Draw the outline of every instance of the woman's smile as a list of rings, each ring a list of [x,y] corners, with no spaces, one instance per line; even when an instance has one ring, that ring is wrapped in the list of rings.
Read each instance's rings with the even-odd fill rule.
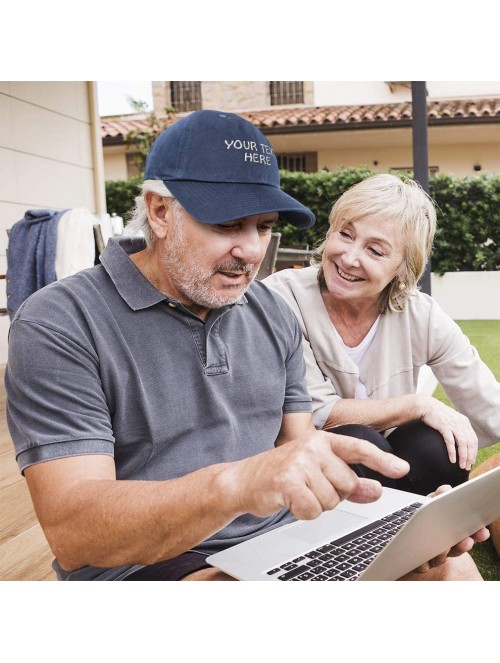
[[[345,272],[336,264],[335,265],[337,269],[337,272],[341,278],[349,282],[356,282],[363,281],[365,280],[360,277],[359,277],[349,274]]]

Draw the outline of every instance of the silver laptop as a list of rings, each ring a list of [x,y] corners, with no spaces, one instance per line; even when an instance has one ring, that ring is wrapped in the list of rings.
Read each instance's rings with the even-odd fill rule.
[[[490,523],[500,516],[500,466],[432,499],[407,492],[384,488],[380,499],[370,504],[357,504],[346,501],[312,521],[295,521],[208,557],[209,564],[240,580],[280,581],[369,580],[396,580]]]

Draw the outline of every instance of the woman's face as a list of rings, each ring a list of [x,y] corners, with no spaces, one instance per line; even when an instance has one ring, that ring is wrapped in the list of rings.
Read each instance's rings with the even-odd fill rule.
[[[404,257],[403,238],[393,222],[380,217],[362,219],[347,224],[340,230],[331,234],[324,250],[322,263],[328,291],[335,298],[356,302],[373,303],[378,301],[383,290],[397,274]]]

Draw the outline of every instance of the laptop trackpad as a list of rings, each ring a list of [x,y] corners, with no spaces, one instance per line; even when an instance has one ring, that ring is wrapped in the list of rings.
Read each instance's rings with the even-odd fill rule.
[[[362,516],[343,511],[338,507],[331,511],[323,513],[319,518],[309,521],[300,521],[294,526],[288,528],[282,533],[288,536],[316,546],[323,542],[335,540],[347,532],[366,523],[369,519]]]

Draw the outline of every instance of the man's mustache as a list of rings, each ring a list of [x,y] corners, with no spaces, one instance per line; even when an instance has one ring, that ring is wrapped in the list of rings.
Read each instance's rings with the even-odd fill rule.
[[[224,263],[219,265],[215,268],[214,272],[239,272],[245,274],[249,274],[253,269],[255,265],[252,263],[247,263],[243,261],[235,261],[231,263]]]

